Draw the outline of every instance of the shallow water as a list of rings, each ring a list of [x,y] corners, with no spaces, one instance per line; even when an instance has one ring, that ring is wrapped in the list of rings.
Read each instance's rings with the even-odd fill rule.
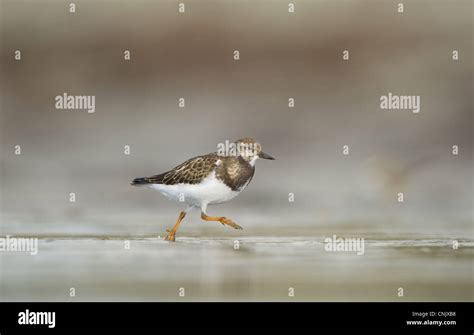
[[[117,236],[43,236],[38,243],[38,254],[34,256],[24,253],[0,253],[1,279],[1,301],[289,301],[473,301],[473,270],[474,240],[458,238],[459,248],[454,250],[452,239],[414,239],[366,238],[364,254],[359,256],[354,252],[329,252],[325,250],[324,236],[277,237],[251,236],[238,238],[239,248],[235,249],[236,238],[214,238],[178,237],[176,243],[167,242],[154,236],[137,237]],[[399,287],[403,288],[404,297],[397,296]],[[75,289],[75,297],[70,296],[70,288]],[[294,292],[294,297],[289,297],[290,287]],[[131,249],[124,248],[127,240]]]

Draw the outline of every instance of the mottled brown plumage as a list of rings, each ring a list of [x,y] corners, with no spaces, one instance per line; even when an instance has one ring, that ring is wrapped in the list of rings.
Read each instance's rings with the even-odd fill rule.
[[[179,165],[173,169],[164,173],[145,178],[148,183],[155,184],[173,185],[181,183],[188,184],[195,184],[199,183],[216,168],[217,156],[216,154],[206,154],[208,155],[199,156],[192,158]]]
[[[255,171],[255,167],[250,165],[250,163],[241,157],[225,157],[221,158],[223,163],[217,168],[216,174],[217,178],[221,180],[229,187],[234,191],[239,191],[241,188],[249,183],[253,177]]]
[[[214,170],[216,173],[216,177],[223,182],[234,191],[240,190],[245,185],[249,183],[253,176],[255,169],[250,163],[241,157],[233,157],[219,156],[214,152],[209,154],[195,157],[188,160],[171,170],[161,174],[143,178],[148,184],[162,184],[166,185],[185,184],[198,184]]]

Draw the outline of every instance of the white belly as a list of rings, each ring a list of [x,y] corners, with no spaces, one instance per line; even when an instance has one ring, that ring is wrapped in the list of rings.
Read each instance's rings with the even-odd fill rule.
[[[151,184],[150,187],[159,191],[169,199],[189,204],[190,205],[199,207],[206,206],[209,204],[216,204],[228,201],[232,199],[241,192],[232,191],[232,189],[216,178],[214,171],[209,176],[204,179],[200,184],[179,184],[173,185]]]

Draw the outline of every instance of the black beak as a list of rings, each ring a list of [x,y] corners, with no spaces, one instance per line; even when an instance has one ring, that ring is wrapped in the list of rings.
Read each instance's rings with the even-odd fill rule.
[[[274,160],[276,159],[271,156],[267,154],[262,151],[257,155],[261,158],[270,160]]]

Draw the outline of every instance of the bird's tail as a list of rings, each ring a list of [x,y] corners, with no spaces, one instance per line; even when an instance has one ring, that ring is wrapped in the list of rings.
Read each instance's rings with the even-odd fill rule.
[[[144,177],[138,177],[140,178],[136,178],[129,184],[136,186],[144,185],[149,184],[149,182],[148,178]]]

